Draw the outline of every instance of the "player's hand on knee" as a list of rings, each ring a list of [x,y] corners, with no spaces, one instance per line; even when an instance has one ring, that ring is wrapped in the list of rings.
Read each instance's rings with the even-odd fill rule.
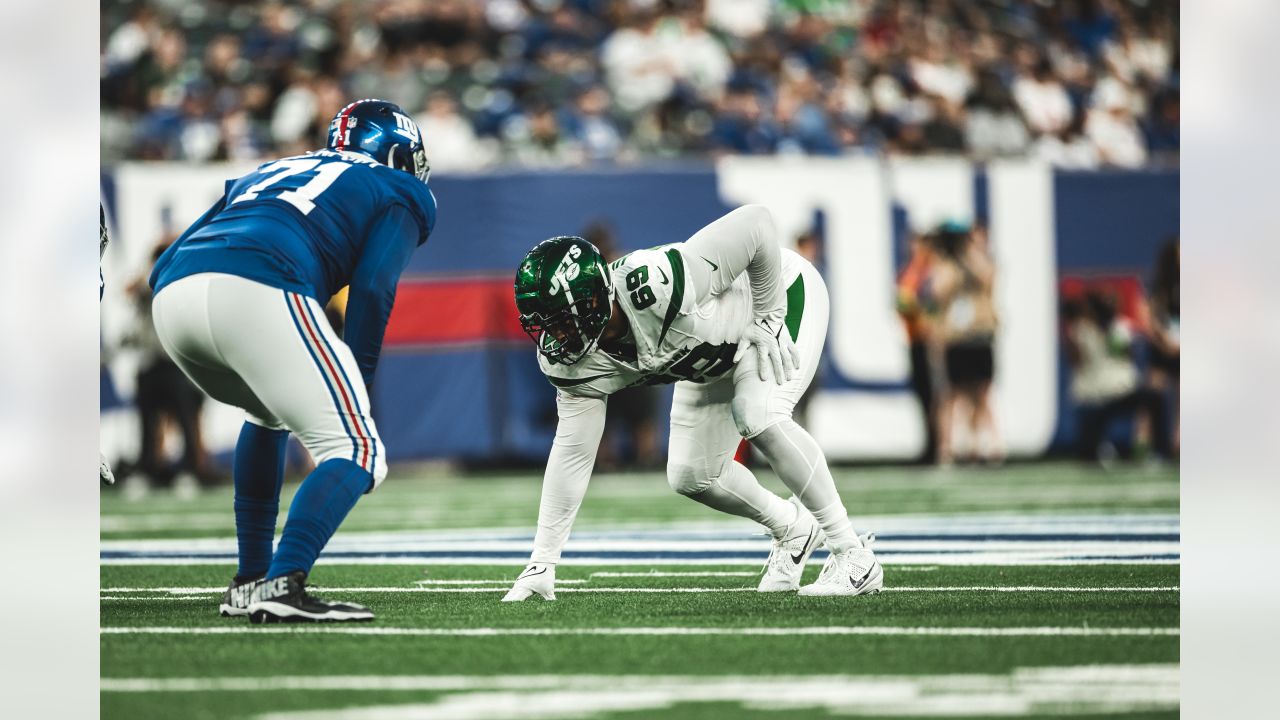
[[[555,578],[555,565],[550,563],[535,563],[528,564],[516,580],[512,588],[501,601],[505,602],[522,601],[536,594],[548,601],[555,600],[554,590]]]
[[[761,380],[766,380],[766,365],[772,369],[775,382],[780,385],[792,379],[799,366],[799,355],[780,317],[757,317],[746,330],[740,340],[734,358],[735,363],[739,362],[754,346],[758,361],[757,371]]]
[[[783,367],[787,382],[799,375],[801,360],[799,351],[792,338],[789,330],[784,325],[781,329],[778,339]]]

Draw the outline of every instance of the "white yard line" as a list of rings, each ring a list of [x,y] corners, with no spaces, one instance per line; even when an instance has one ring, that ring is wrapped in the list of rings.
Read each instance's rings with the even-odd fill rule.
[[[685,577],[751,577],[758,576],[761,572],[741,571],[728,571],[718,572],[714,571],[666,572],[615,572],[603,571],[590,573],[590,577],[627,578]]]
[[[706,678],[692,677],[661,679],[635,676],[613,677],[582,685],[563,684],[534,689],[505,686],[447,693],[430,701],[393,704],[382,698],[371,698],[377,705],[318,710],[273,712],[258,716],[263,720],[536,720],[591,717],[618,712],[640,713],[650,717],[661,717],[678,704],[715,702],[735,707],[782,712],[795,718],[813,715],[906,715],[918,717],[953,717],[957,715],[1028,717],[1178,709],[1179,703],[1178,666],[1110,667],[1087,668],[1087,675],[1076,668],[1045,668],[1002,675],[957,675],[814,678]]]
[[[884,592],[918,593],[941,592],[1065,593],[1179,592],[1178,585],[1159,586],[1086,587],[1064,586],[900,586],[884,588]],[[377,587],[314,587],[309,591],[320,593],[485,593],[504,592],[511,587],[508,581],[483,581],[485,586],[443,587],[427,586],[407,587],[399,586]],[[575,587],[556,587],[557,593],[694,593],[755,592],[755,587]],[[114,587],[101,589],[104,594],[132,593],[176,596],[221,594],[226,588],[208,587]]]
[[[429,579],[414,581],[415,585],[424,586],[447,586],[459,585],[457,586],[511,584],[506,580],[456,580],[452,579],[446,580],[434,580]],[[580,584],[590,582],[585,579],[558,579],[557,584]]]
[[[883,565],[1012,566],[1179,565],[1179,558],[1152,557],[1145,552],[1129,552],[1089,557],[1065,557],[1052,553],[982,553],[963,555],[923,552],[880,557]],[[471,556],[406,557],[394,555],[354,557],[319,557],[318,564],[328,566],[451,566],[522,567],[528,560],[528,548],[509,557]],[[759,553],[720,557],[629,557],[623,558],[596,556],[562,558],[560,565],[568,567],[581,566],[738,566],[759,567],[767,555],[767,547]],[[99,561],[102,566],[235,566],[234,556],[222,557],[183,556],[104,558]]]
[[[975,678],[1000,678],[1004,680],[1055,677],[1063,681],[1119,684],[1150,680],[1177,680],[1177,664],[1081,666],[1054,668],[1023,668],[1009,674],[981,675],[956,674],[931,676],[855,675],[714,675],[704,676],[670,675],[375,675],[146,678],[100,678],[101,691],[122,693],[317,690],[398,691],[540,690],[561,688],[600,689],[662,686],[680,683],[696,683],[708,685],[764,682],[782,685],[813,685],[833,683],[873,683],[914,682],[925,676],[954,683],[970,682]]]
[[[568,628],[504,628],[482,627],[448,628],[358,626],[354,625],[256,626],[238,624],[234,625],[195,627],[117,626],[100,628],[102,635],[223,635],[253,633],[280,634],[330,634],[372,636],[444,636],[467,637],[534,636],[923,636],[950,637],[1127,637],[1180,636],[1180,629],[1175,627],[1000,627],[916,627],[894,626],[750,627],[731,628],[727,627],[590,627]]]

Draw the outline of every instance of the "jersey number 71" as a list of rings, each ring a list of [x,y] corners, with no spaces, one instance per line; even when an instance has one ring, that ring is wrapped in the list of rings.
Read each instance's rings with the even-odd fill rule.
[[[314,177],[299,187],[282,191],[274,198],[287,202],[292,205],[304,215],[308,215],[315,207],[315,200],[344,172],[352,166],[348,163],[340,161],[324,161],[312,158],[283,159],[262,169],[263,174],[273,173],[263,180],[251,186],[233,200],[231,204],[254,199],[264,190],[290,177],[314,171]]]

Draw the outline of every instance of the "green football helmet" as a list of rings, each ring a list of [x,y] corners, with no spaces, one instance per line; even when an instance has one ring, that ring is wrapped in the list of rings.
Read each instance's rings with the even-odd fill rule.
[[[553,363],[574,364],[594,349],[611,317],[613,301],[613,288],[607,263],[594,245],[580,237],[561,236],[542,241],[528,253],[518,267],[514,283],[515,299],[523,329],[534,341],[539,351]]]

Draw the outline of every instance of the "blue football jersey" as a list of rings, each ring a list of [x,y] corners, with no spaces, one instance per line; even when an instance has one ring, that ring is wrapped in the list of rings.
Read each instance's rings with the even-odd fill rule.
[[[355,354],[368,382],[375,365],[398,281],[414,250],[425,242],[435,225],[437,202],[427,185],[408,173],[381,164],[361,154],[323,150],[267,163],[248,175],[227,182],[224,196],[185,232],[157,261],[149,280],[156,294],[169,284],[192,274],[212,272],[236,275],[277,288],[309,295],[324,305],[341,287],[350,286],[344,338]]]
[[[424,242],[434,226],[437,202],[427,186],[412,176],[355,153],[320,151],[264,164],[250,174],[227,182],[224,196],[174,243],[155,265],[150,282],[156,292],[172,281],[200,272],[224,272],[311,296],[324,304],[335,291],[349,284],[361,256],[380,240],[370,236],[376,220],[394,205],[406,210],[419,225],[418,246]]]

